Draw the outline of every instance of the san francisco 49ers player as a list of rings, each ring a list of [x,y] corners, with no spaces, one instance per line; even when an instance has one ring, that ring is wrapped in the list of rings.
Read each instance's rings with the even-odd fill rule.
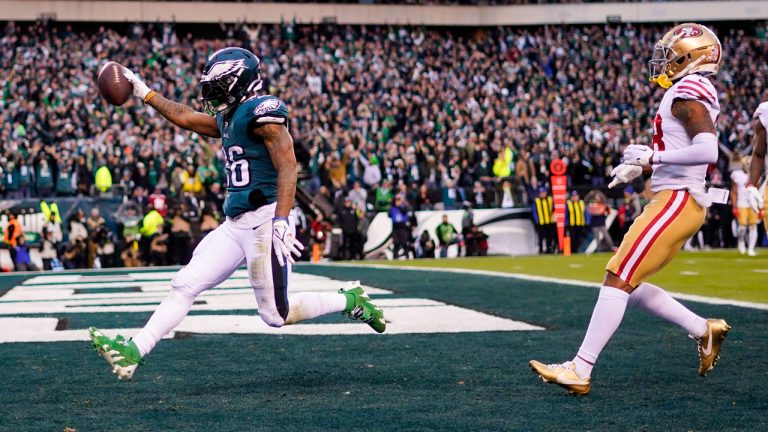
[[[730,327],[721,319],[705,319],[693,313],[660,288],[644,281],[672,260],[688,238],[698,231],[704,221],[706,208],[712,204],[714,193],[709,195],[705,189],[706,166],[718,160],[718,146],[714,122],[720,109],[716,90],[707,77],[717,73],[721,56],[721,44],[713,32],[702,25],[688,23],[673,27],[656,45],[650,62],[651,80],[667,89],[653,122],[653,147],[630,145],[625,149],[623,163],[614,169],[612,187],[640,176],[645,169],[652,170],[651,191],[656,195],[632,225],[615,255],[608,262],[605,278],[584,339],[574,359],[560,364],[544,364],[533,359],[529,366],[545,381],[560,385],[571,393],[583,395],[590,393],[592,369],[599,355],[622,321],[627,305],[636,307],[680,326],[698,341],[699,373],[702,377],[712,369],[719,356],[720,349]]]
[[[768,227],[768,212],[764,207],[765,200],[768,200],[768,177],[763,185],[764,190],[762,194],[755,185],[759,184],[760,179],[764,172],[768,171],[768,164],[766,164],[766,151],[768,147],[768,138],[765,133],[768,128],[768,101],[760,104],[754,114],[755,121],[754,126],[754,134],[752,140],[752,154],[749,171],[749,182],[746,189],[747,201],[750,208],[757,214],[762,209],[763,219],[766,227]]]

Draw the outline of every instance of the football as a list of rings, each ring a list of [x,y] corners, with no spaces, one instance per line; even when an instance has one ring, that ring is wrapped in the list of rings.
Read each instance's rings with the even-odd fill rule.
[[[97,86],[101,95],[109,103],[116,106],[120,106],[124,104],[132,94],[132,84],[127,80],[123,74],[123,66],[113,61],[109,61],[103,66],[99,72],[97,80]]]

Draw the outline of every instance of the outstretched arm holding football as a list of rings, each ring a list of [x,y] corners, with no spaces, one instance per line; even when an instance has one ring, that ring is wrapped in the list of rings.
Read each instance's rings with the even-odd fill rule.
[[[167,119],[179,127],[207,136],[215,138],[220,137],[217,123],[215,118],[203,113],[197,111],[186,105],[169,100],[153,91],[140,79],[131,70],[125,69],[124,75],[128,81],[132,83],[134,96],[141,98],[146,104],[151,106]]]

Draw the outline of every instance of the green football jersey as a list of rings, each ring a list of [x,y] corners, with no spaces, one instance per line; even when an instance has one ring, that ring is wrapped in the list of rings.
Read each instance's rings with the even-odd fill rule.
[[[227,192],[224,204],[224,213],[231,218],[241,214],[275,202],[277,190],[277,172],[262,138],[252,135],[253,130],[261,124],[288,124],[288,111],[284,103],[274,96],[264,95],[250,98],[241,104],[231,112],[226,114],[217,114],[216,118],[221,136],[226,160]]]

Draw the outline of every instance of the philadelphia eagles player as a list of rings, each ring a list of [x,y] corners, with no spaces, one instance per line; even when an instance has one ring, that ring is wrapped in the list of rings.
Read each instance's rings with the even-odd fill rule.
[[[128,340],[119,335],[112,339],[91,326],[89,332],[94,346],[107,361],[119,379],[129,379],[158,341],[176,327],[188,313],[197,295],[223,282],[240,266],[247,264],[249,279],[257,300],[259,316],[270,326],[277,327],[335,312],[345,312],[350,318],[363,320],[379,333],[385,331],[383,312],[372,303],[358,282],[351,282],[337,293],[298,293],[288,297],[287,290],[291,266],[303,247],[295,238],[288,216],[294,202],[297,179],[297,168],[291,135],[288,130],[288,110],[282,101],[274,96],[256,94],[262,85],[259,60],[252,52],[239,48],[225,48],[210,56],[200,78],[201,99],[209,116],[185,105],[171,101],[152,90],[127,68],[124,74],[133,86],[133,94],[178,126],[209,137],[221,138],[226,159],[227,193],[224,205],[226,221],[203,239],[196,249],[190,262],[174,276],[169,293],[140,332]]]

